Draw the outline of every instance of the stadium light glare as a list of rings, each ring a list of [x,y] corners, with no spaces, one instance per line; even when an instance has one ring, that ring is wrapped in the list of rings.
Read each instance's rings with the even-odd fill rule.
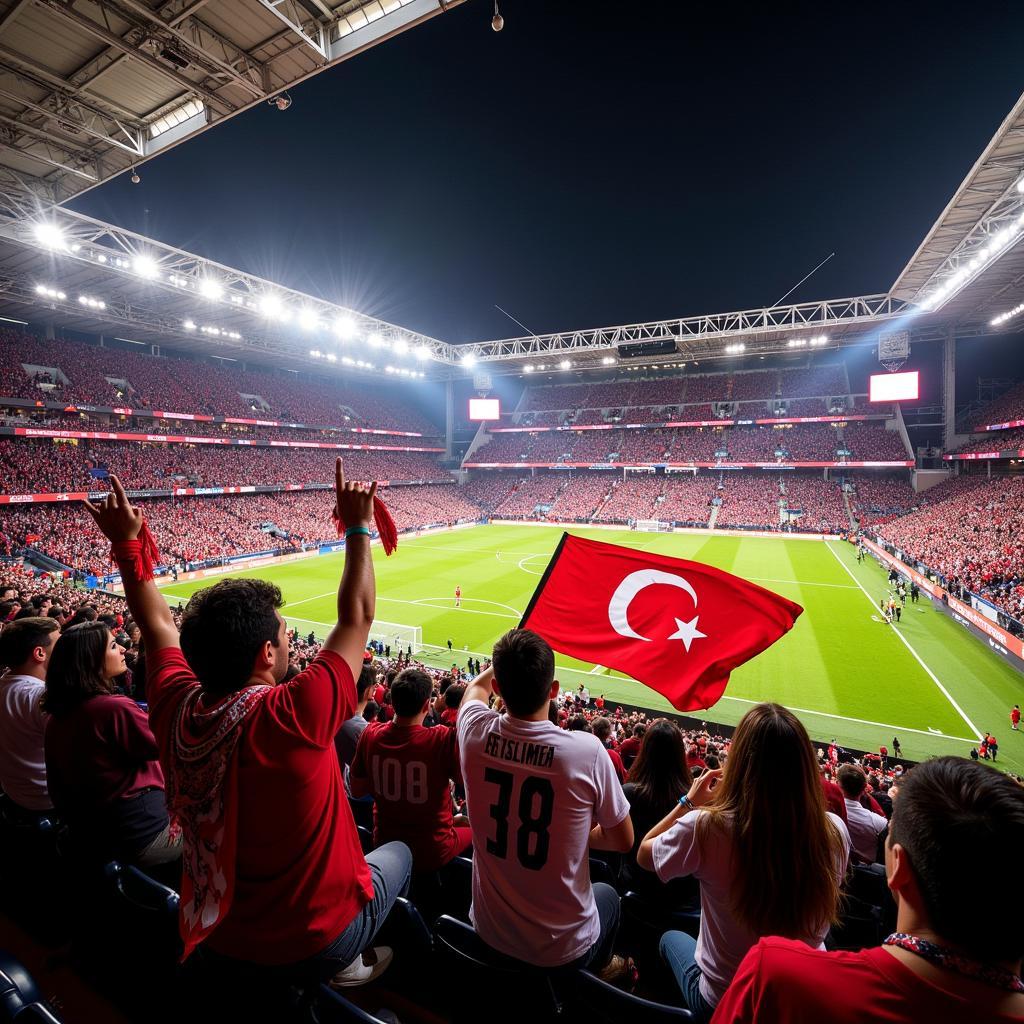
[[[471,353],[467,353],[462,356],[460,361],[462,366],[467,369],[472,368],[476,363],[476,357]]]
[[[428,346],[421,344],[415,348],[414,353],[417,359],[421,361],[425,361],[431,357],[431,353]]]
[[[350,316],[343,316],[338,318],[334,325],[335,333],[344,341],[352,340],[357,335],[357,325],[354,319]]]
[[[305,330],[312,330],[317,329],[321,326],[319,320],[316,310],[307,307],[300,310],[297,317],[299,326]]]
[[[368,344],[373,348],[381,348],[386,347],[386,343],[381,333],[376,331],[370,333],[367,339]]]
[[[569,370],[573,365],[571,361],[567,359],[560,361],[559,368],[564,371]]]
[[[51,299],[63,300],[67,297],[64,292],[54,287],[40,284],[35,287],[36,294]]]
[[[392,347],[394,352],[399,355],[406,355],[409,350],[409,345],[407,340],[401,336],[395,339]]]
[[[218,300],[222,298],[224,293],[224,289],[222,284],[214,278],[206,277],[200,280],[198,288],[200,295],[210,300]]]
[[[78,298],[79,303],[91,309],[99,309],[101,310],[106,308],[106,304],[104,301],[85,295],[79,295]]]
[[[739,342],[741,343],[734,343],[726,345],[725,350],[726,354],[740,354],[744,352],[746,348],[745,343]]]
[[[159,271],[158,263],[150,256],[143,254],[139,254],[134,257],[131,263],[131,267],[137,275],[147,280],[157,278]]]
[[[46,247],[56,249],[62,249],[66,247],[66,242],[63,230],[53,222],[41,221],[34,225],[33,231],[38,241]]]
[[[1016,184],[1016,190],[1020,193],[1024,193],[1024,176],[1023,174]]]
[[[196,329],[196,323],[190,319],[183,321],[183,326],[185,330],[191,331]]]
[[[998,326],[1005,322],[1018,316],[1024,311],[1024,302],[1015,307],[998,315],[990,321],[990,326]]]
[[[530,373],[534,372],[535,367],[531,364],[526,364],[524,367],[524,373]]]
[[[257,307],[259,312],[265,317],[269,319],[277,319],[282,316],[283,306],[280,297],[272,293],[264,293],[258,300]]]
[[[602,357],[601,363],[606,366],[615,365],[616,361],[614,357],[608,356]]]

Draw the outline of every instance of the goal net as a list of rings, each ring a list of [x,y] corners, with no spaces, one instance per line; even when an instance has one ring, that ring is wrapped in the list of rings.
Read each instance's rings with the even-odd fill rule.
[[[391,647],[393,654],[399,650],[406,651],[411,646],[413,652],[417,653],[423,649],[422,627],[396,623],[375,619],[370,629],[369,638],[380,642]]]
[[[639,519],[634,521],[634,529],[638,531],[647,532],[672,532],[672,524],[666,521],[645,519]]]

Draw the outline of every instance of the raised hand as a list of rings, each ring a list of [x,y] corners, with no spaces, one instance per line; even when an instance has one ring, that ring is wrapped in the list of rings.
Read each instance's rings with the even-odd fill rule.
[[[723,769],[707,770],[697,779],[693,782],[687,795],[693,807],[698,808],[706,805],[712,798],[715,790],[718,786],[724,773]]]
[[[121,483],[116,476],[110,475],[109,480],[111,490],[107,497],[94,504],[86,499],[83,503],[106,538],[112,542],[133,540],[138,537],[143,525],[143,515],[137,507],[132,506]]]
[[[377,481],[373,482],[368,486],[360,482],[346,481],[344,474],[342,457],[337,457],[336,462],[336,500],[334,515],[343,528],[362,526],[370,527],[373,520],[373,501],[377,488]]]

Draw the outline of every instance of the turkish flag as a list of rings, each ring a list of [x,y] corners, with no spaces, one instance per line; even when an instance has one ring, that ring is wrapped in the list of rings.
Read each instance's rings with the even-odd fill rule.
[[[556,651],[598,665],[618,669],[664,695],[679,711],[710,708],[721,698],[732,670],[768,648],[790,630],[804,608],[755,584],[709,565],[564,534],[519,625],[540,634]]]

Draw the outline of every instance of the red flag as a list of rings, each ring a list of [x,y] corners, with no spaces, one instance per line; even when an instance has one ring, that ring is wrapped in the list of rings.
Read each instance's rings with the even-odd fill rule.
[[[761,587],[709,565],[564,534],[522,619],[521,626],[539,634],[558,652],[599,665],[617,669],[664,695],[680,711],[709,708],[721,698],[732,670],[768,648],[792,628],[803,607]]]

